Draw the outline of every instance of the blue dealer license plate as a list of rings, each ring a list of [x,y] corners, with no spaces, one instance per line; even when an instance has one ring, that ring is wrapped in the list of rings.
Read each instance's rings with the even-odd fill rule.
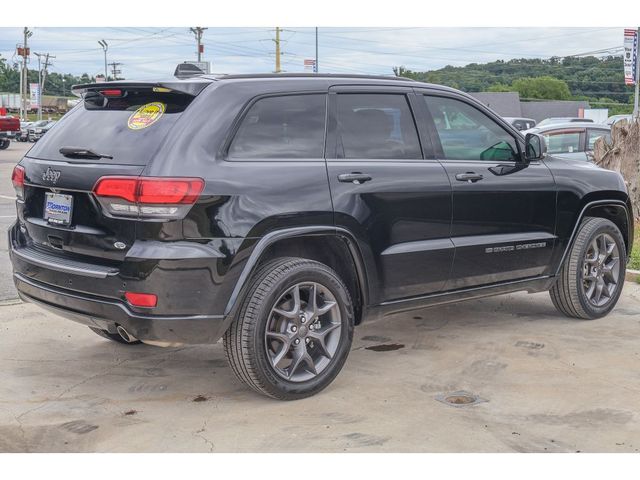
[[[46,192],[45,195],[44,218],[47,221],[52,224],[61,225],[69,225],[71,222],[73,199],[72,195],[58,194]]]

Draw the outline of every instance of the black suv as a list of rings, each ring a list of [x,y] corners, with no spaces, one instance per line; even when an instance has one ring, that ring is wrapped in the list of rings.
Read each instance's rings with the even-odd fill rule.
[[[230,75],[221,77],[203,76],[164,82],[114,82],[73,87],[84,99],[29,151],[13,172],[19,218],[8,234],[15,283],[21,297],[81,323],[106,338],[131,345],[141,342],[160,346],[223,341],[234,374],[253,389],[279,399],[293,399],[312,395],[328,385],[340,371],[350,350],[354,326],[366,320],[432,305],[509,292],[550,290],[553,303],[563,314],[589,320],[609,313],[620,296],[633,235],[632,211],[622,176],[581,161],[562,160],[545,155],[544,139],[536,135],[525,136],[467,94],[445,87],[386,77],[311,75]]]

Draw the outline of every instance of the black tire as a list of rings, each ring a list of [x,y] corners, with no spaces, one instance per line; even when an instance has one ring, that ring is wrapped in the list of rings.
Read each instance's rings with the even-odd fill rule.
[[[336,272],[324,264],[306,259],[289,257],[276,259],[265,264],[255,273],[237,316],[224,334],[224,346],[226,355],[233,372],[238,379],[258,392],[279,400],[293,400],[312,396],[328,386],[341,370],[349,353],[352,342],[354,319],[352,300],[346,287]],[[268,322],[273,322],[273,310],[287,293],[305,282],[325,289],[334,298],[332,309],[339,318],[340,327],[333,341],[334,354],[321,358],[326,365],[310,379],[294,381],[284,378],[280,369],[273,365],[273,354],[269,351],[267,331]],[[298,353],[300,347],[282,345],[283,351],[288,349],[292,356]],[[307,327],[313,333],[313,325],[322,321],[311,318]],[[302,344],[306,353],[316,348],[312,340],[308,347]],[[303,326],[299,329],[298,335],[302,335]],[[305,309],[309,307],[309,294]],[[324,339],[322,350],[326,351]],[[302,373],[314,375],[305,371],[306,365]]]
[[[113,334],[106,331],[98,328],[90,327],[88,328],[98,335],[104,338],[121,344],[128,345],[138,345],[142,343],[141,341],[137,340],[130,342],[125,341],[119,334]]]
[[[0,150],[4,150],[8,148],[10,145],[10,140],[6,139],[2,139],[1,141],[0,139]]]
[[[570,250],[560,271],[556,282],[550,291],[552,301],[557,310],[569,317],[588,320],[602,317],[608,314],[615,306],[621,294],[624,282],[626,263],[626,249],[624,240],[620,231],[616,225],[607,219],[594,217],[586,217],[580,225],[575,241]],[[603,233],[614,241],[617,249],[619,269],[615,279],[615,291],[600,305],[594,304],[589,298],[584,286],[585,278],[585,269],[590,268],[586,259],[592,245]]]

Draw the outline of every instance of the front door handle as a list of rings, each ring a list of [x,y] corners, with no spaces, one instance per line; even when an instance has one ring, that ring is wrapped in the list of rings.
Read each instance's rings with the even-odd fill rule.
[[[474,183],[478,181],[483,179],[483,175],[482,174],[478,174],[474,172],[468,172],[464,173],[458,174],[456,176],[456,180],[460,181],[464,181],[470,183]]]
[[[372,180],[372,178],[370,175],[359,172],[353,172],[351,173],[346,173],[338,175],[338,181],[345,183],[352,183],[356,185],[359,185],[365,182]]]

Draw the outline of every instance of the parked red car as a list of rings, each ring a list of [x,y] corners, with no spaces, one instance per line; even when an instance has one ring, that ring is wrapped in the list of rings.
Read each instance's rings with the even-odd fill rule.
[[[13,135],[13,132],[20,132],[20,123],[19,119],[9,116],[0,117],[0,150],[8,148],[10,144],[10,140],[9,135]]]

